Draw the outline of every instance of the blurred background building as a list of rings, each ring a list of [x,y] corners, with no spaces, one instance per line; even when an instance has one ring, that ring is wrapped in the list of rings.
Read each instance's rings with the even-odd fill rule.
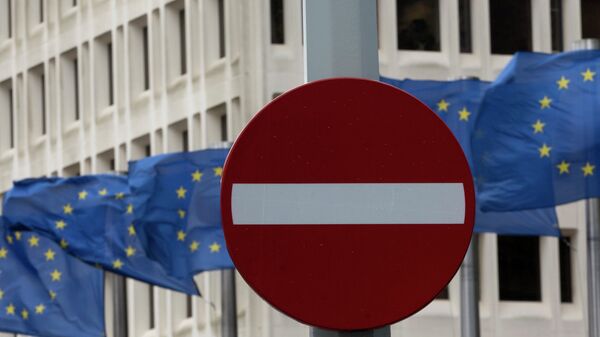
[[[10,188],[12,180],[35,176],[65,176],[127,170],[127,161],[161,153],[201,149],[225,141],[232,141],[255,112],[279,94],[303,82],[302,3],[298,0],[0,0],[0,192]],[[551,52],[566,50],[575,39],[600,37],[600,3],[596,0],[378,0],[380,72],[387,77],[444,80],[468,75],[492,81],[515,51],[521,50]],[[585,217],[583,203],[559,207],[560,225],[565,238],[499,236],[491,233],[478,236],[482,336],[584,336],[586,332],[586,301]],[[214,272],[196,276],[204,298],[194,298],[127,279],[127,319],[129,336],[220,336],[220,273]],[[265,303],[238,276],[237,283],[239,336],[308,336],[308,328],[280,314]],[[459,288],[457,276],[443,293],[419,314],[392,327],[393,336],[459,336]],[[111,282],[107,282],[107,331],[112,336]]]

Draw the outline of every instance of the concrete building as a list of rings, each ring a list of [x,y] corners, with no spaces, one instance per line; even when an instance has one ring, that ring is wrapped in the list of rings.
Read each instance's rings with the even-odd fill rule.
[[[64,176],[126,170],[127,161],[161,153],[201,149],[224,140],[232,141],[252,115],[275,96],[303,82],[302,22],[301,0],[0,0],[0,192],[10,188],[12,180],[38,176]],[[394,78],[443,79],[469,75],[492,81],[516,50],[561,51],[582,37],[600,37],[600,3],[594,0],[378,0],[381,74]],[[560,226],[567,239],[479,235],[480,307],[483,336],[586,336],[585,212],[581,203],[559,207]],[[176,336],[220,336],[220,273],[212,272],[196,276],[204,298],[193,298],[131,280],[127,280],[127,317],[129,337]],[[308,336],[308,328],[280,314],[263,301],[238,277],[237,282],[239,335],[243,337]],[[441,295],[418,314],[392,327],[392,336],[460,336],[458,275]],[[112,336],[111,282],[107,282],[107,331]]]

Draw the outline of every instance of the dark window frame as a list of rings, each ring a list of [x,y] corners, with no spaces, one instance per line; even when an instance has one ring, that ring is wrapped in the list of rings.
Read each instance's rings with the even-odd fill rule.
[[[271,44],[285,44],[285,9],[284,0],[270,0],[270,11],[271,33]]]
[[[398,50],[430,51],[437,52],[441,51],[441,29],[440,21],[441,17],[440,8],[440,0],[396,0],[396,14],[397,46]],[[415,11],[410,8],[421,4],[425,4],[431,11],[431,16],[410,18],[413,21],[407,22],[402,21],[405,17]]]
[[[540,245],[540,238],[536,236],[497,235],[497,244],[498,278],[499,290],[498,297],[500,301],[537,302],[542,302],[541,260]]]

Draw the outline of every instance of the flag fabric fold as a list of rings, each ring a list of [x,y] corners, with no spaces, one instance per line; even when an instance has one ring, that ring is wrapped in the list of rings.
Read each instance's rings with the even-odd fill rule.
[[[471,139],[475,129],[474,125],[478,115],[483,97],[490,84],[486,82],[474,79],[469,79],[450,81],[411,80],[398,80],[387,78],[381,78],[383,82],[390,84],[411,94],[430,107],[447,125],[459,142],[471,167],[472,172],[474,172],[471,144]],[[476,213],[475,232],[491,232],[499,234],[526,235],[538,235],[559,236],[558,221],[554,208],[546,208],[525,211],[507,212],[482,212],[479,208]]]
[[[226,248],[221,222],[220,201],[220,183],[224,163],[229,149],[211,149],[199,151],[168,154],[151,157],[129,163],[129,181],[131,186],[136,218],[141,227],[153,228],[148,239],[161,248],[154,251],[153,257],[175,272],[192,274],[211,270],[233,268],[233,264]]]
[[[65,253],[58,243],[30,231],[11,231],[5,218],[0,216],[0,331],[39,336],[56,337],[105,336],[104,315],[103,273],[101,269],[95,268]]]
[[[86,262],[98,265],[107,270],[149,283],[189,294],[199,294],[192,276],[171,274],[157,261],[151,258],[155,246],[151,240],[154,236],[150,233],[154,229],[141,226],[134,218],[134,207],[132,202],[127,177],[112,175],[90,175],[70,178],[43,178],[22,180],[14,183],[14,187],[6,194],[4,202],[4,214],[14,229],[24,228],[44,235],[56,242],[69,253]]]
[[[477,172],[480,204],[483,210],[502,211],[548,207],[587,198],[600,197],[600,182],[597,168],[600,162],[600,79],[596,75],[599,68],[600,50],[588,50],[554,54],[530,53],[517,53],[497,79],[492,83],[483,100],[472,143]]]

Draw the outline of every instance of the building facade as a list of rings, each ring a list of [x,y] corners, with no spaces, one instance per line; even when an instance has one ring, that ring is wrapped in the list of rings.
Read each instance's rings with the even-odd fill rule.
[[[303,82],[302,1],[296,0],[0,0],[0,192],[9,189],[13,180],[38,176],[66,176],[127,170],[127,161],[161,153],[201,149],[234,139],[253,114],[277,95]],[[492,81],[517,49],[547,52],[567,50],[572,42],[584,38],[600,37],[600,4],[595,0],[378,0],[380,66],[382,75],[397,78],[444,80],[469,75]],[[586,311],[585,207],[581,202],[559,207],[559,223],[565,238],[499,236],[494,234],[478,235],[481,322],[483,336],[585,336],[587,332]],[[129,337],[178,336],[220,336],[221,303],[220,272],[209,272],[196,276],[203,298],[190,297],[127,279],[127,328]],[[237,276],[237,302],[240,337],[309,336],[308,328],[280,314],[262,300]],[[445,291],[420,313],[392,327],[392,336],[460,336],[458,274]],[[112,275],[107,275],[106,314],[108,335],[112,337]]]

